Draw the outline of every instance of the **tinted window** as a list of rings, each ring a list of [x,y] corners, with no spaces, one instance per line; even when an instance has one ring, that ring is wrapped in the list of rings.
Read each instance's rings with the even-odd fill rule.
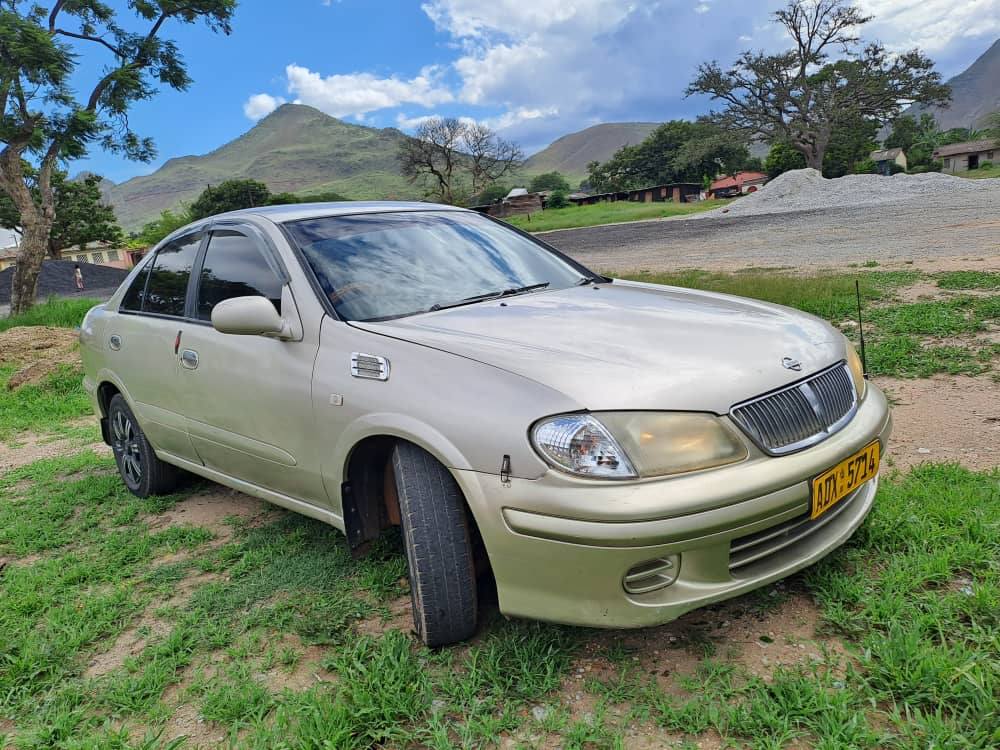
[[[403,316],[527,286],[546,285],[550,289],[566,288],[579,282],[584,273],[531,239],[476,213],[431,211],[326,217],[300,221],[287,225],[339,316],[349,320],[372,320]]]
[[[142,310],[145,312],[176,316],[184,316],[186,292],[190,274],[201,239],[199,236],[190,236],[174,242],[160,249],[154,259],[146,292],[146,297]]]
[[[203,320],[210,320],[213,307],[226,299],[243,296],[261,296],[269,299],[280,313],[280,304],[282,281],[268,263],[257,244],[249,237],[233,231],[217,231],[210,239],[200,277],[197,316]]]
[[[137,275],[123,297],[120,309],[124,310],[137,312],[141,310],[145,287],[149,272],[149,265],[147,264]]]

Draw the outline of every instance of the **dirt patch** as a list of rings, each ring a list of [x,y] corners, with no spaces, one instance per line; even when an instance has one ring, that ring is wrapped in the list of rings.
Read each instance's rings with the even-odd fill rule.
[[[290,649],[297,654],[297,660],[292,666],[278,665],[258,675],[272,693],[279,693],[286,689],[296,692],[304,691],[320,683],[328,683],[336,681],[336,675],[323,668],[321,664],[329,647],[317,645],[304,645],[299,637],[294,634],[285,634],[275,648],[280,652]]]
[[[63,365],[77,365],[80,361],[77,332],[69,328],[24,326],[9,329],[0,333],[0,363],[7,365],[12,364],[21,367],[8,379],[7,389],[14,390],[26,384],[39,382]]]
[[[10,445],[0,441],[0,474],[43,459],[74,454],[88,448],[100,456],[111,456],[111,448],[103,443],[81,444],[80,439],[64,438],[52,434],[42,435],[31,433],[22,433],[16,436],[16,445]]]
[[[197,707],[189,703],[184,703],[177,706],[166,723],[161,738],[164,744],[168,744],[174,740],[182,737],[186,739],[182,747],[195,749],[200,748],[215,748],[223,746],[226,742],[227,734],[225,729],[219,725],[204,720],[201,716]]]
[[[151,529],[162,529],[174,526],[190,525],[207,529],[215,535],[215,545],[223,543],[231,538],[234,531],[233,526],[225,520],[231,517],[249,520],[275,511],[270,504],[221,485],[213,485],[208,489],[177,503],[171,508],[161,513],[149,516],[147,520]]]
[[[388,605],[388,617],[381,616],[364,619],[356,623],[356,629],[360,634],[365,635],[379,636],[389,630],[398,630],[406,633],[413,629],[411,596],[407,594],[390,601]]]
[[[885,391],[893,403],[894,430],[890,439],[888,455],[890,464],[903,470],[926,461],[940,462],[956,461],[974,470],[986,470],[1000,465],[1000,384],[989,377],[936,376],[928,379],[913,379],[875,378],[874,382]]]

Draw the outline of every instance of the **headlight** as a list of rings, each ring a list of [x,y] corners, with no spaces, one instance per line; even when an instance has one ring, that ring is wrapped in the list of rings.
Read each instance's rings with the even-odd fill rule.
[[[859,402],[863,399],[866,391],[867,383],[864,376],[864,368],[861,360],[853,345],[848,341],[846,341],[847,356],[846,359],[854,382]]]
[[[605,413],[563,415],[542,420],[532,430],[532,439],[536,449],[552,466],[573,474],[611,479],[648,478],[715,467],[743,460],[748,454],[746,445],[735,432],[714,415],[699,413],[652,412],[605,412]]]

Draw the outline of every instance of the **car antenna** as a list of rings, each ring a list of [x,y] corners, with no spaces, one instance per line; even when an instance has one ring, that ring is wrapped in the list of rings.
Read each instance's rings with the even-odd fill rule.
[[[857,306],[858,320],[858,326],[860,345],[860,353],[864,378],[868,379],[869,376],[867,364],[865,342],[863,329],[862,306],[859,280],[855,279]]]

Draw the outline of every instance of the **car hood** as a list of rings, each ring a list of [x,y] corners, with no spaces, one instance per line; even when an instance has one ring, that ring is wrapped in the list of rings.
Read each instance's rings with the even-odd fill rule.
[[[844,338],[825,322],[792,309],[728,295],[617,280],[613,283],[539,292],[383,322],[352,322],[355,327],[443,350],[521,375],[560,391],[588,410],[626,409],[691,410],[727,413],[733,404],[784,385],[845,358]],[[786,357],[799,363],[801,369],[788,369],[783,363]],[[461,387],[461,383],[442,384],[442,389]]]

